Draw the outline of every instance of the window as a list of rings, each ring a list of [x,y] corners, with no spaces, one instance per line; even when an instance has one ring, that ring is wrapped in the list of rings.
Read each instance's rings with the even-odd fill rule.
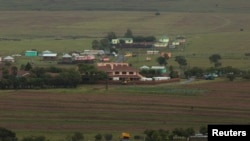
[[[128,73],[126,72],[122,72],[123,75],[126,75]]]
[[[114,73],[117,75],[120,73],[117,71]]]
[[[130,75],[133,75],[135,73],[133,72],[129,72]]]

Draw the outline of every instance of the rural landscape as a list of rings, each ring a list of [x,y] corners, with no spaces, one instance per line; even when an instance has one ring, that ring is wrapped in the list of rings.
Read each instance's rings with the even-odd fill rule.
[[[119,140],[124,141],[198,141],[207,140],[207,124],[250,124],[250,53],[249,49],[250,39],[250,2],[246,0],[139,0],[43,0],[24,0],[20,2],[16,0],[0,0],[0,122],[0,140],[7,141],[113,141]]]

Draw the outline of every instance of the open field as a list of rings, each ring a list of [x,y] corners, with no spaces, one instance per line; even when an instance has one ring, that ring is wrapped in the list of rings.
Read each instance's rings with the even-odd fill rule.
[[[62,11],[69,10],[107,10],[130,11],[179,11],[184,12],[182,11],[189,12],[249,12],[249,0],[219,0],[221,1],[215,0],[157,0],[69,0],[71,1],[65,0],[22,0],[22,3],[18,0],[0,0],[1,5],[0,6],[0,10],[36,10],[38,11],[43,10],[47,11],[48,10],[54,11],[55,10],[64,10]]]
[[[118,36],[122,36],[129,27],[133,31],[134,35],[152,35],[158,37],[162,35],[168,35],[172,40],[178,35],[182,35],[186,36],[188,41],[186,45],[176,50],[161,49],[161,51],[172,52],[173,56],[182,55],[186,57],[190,67],[191,66],[205,67],[213,65],[208,62],[208,58],[211,54],[218,53],[223,57],[222,62],[224,66],[228,65],[246,70],[250,69],[249,58],[244,55],[248,52],[250,29],[249,23],[250,19],[249,13],[203,13],[161,12],[161,15],[155,17],[154,12],[138,12],[104,11],[17,11],[0,11],[0,18],[1,36],[0,45],[1,50],[0,55],[3,56],[14,54],[22,54],[25,50],[36,49],[39,51],[50,50],[60,54],[72,51],[80,51],[91,48],[91,44],[94,39],[98,40],[103,37],[109,32],[114,31]],[[128,62],[138,67],[145,64],[145,57],[142,53],[140,58],[129,58]],[[169,60],[170,64],[177,66],[174,61]],[[156,60],[149,64],[157,65]]]
[[[198,130],[201,125],[212,124],[250,124],[250,107],[249,82],[241,81],[230,82],[221,80],[216,82],[198,81],[198,83],[183,85],[168,84],[155,86],[112,86],[106,91],[104,86],[83,86],[76,89],[32,90],[16,90],[1,91],[0,97],[0,126],[12,129],[18,133],[19,137],[32,134],[44,135],[56,139],[64,139],[66,135],[76,131],[80,131],[87,135],[92,135],[96,133],[112,133],[117,134],[123,131],[128,131],[133,134],[140,134],[146,129],[173,129],[179,127],[192,127]]]

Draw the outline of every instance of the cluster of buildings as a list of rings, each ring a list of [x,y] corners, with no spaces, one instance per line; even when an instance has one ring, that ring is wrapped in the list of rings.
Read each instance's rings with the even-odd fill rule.
[[[153,42],[142,42],[138,43],[137,41],[136,44],[133,40],[133,38],[122,38],[112,39],[111,44],[117,46],[117,47],[126,48],[148,48],[157,47],[155,48],[162,47],[167,47],[173,49],[179,46],[179,45],[183,45],[186,41],[186,38],[183,36],[178,36],[173,40],[169,40],[171,39],[167,36],[162,36],[157,40],[159,41]]]
[[[104,71],[109,76],[109,80],[118,81],[139,81],[137,80],[146,81],[169,80],[171,77],[162,76],[151,78],[147,78],[139,74],[139,71],[143,69],[152,70],[157,70],[161,72],[161,74],[165,74],[168,70],[163,66],[153,66],[149,67],[147,66],[143,66],[138,69],[132,67],[127,63],[115,62],[111,62],[110,58],[105,53],[103,50],[85,50],[82,52],[74,52],[58,55],[60,54],[47,50],[40,52],[36,50],[28,50],[24,52],[23,56],[28,57],[41,57],[41,60],[46,61],[56,61],[60,64],[64,64],[87,63],[92,63],[98,58],[99,60],[96,66],[100,70]],[[162,36],[157,42],[151,43],[134,43],[132,38],[118,38],[111,41],[113,45],[117,45],[121,44],[127,47],[166,47],[170,45],[179,45],[185,43],[186,39],[183,37],[179,37],[175,40],[171,42],[167,36]],[[148,55],[167,55],[171,58],[171,53],[163,54],[156,50],[147,50],[146,53]],[[14,56],[7,56],[5,57],[0,57],[0,62],[15,62]],[[148,62],[152,58],[147,57]],[[20,56],[22,55],[17,55]]]

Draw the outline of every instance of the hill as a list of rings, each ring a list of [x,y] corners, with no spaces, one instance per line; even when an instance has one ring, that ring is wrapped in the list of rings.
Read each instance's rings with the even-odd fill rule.
[[[219,0],[221,1],[213,0],[83,0],[85,1],[79,0],[22,0],[21,2],[18,0],[0,0],[1,5],[0,6],[0,10],[46,10],[44,11],[51,10],[53,11],[56,10],[62,11],[67,10],[106,10],[129,11],[164,11],[185,12],[250,12],[250,7],[249,9],[250,1],[248,0]]]

